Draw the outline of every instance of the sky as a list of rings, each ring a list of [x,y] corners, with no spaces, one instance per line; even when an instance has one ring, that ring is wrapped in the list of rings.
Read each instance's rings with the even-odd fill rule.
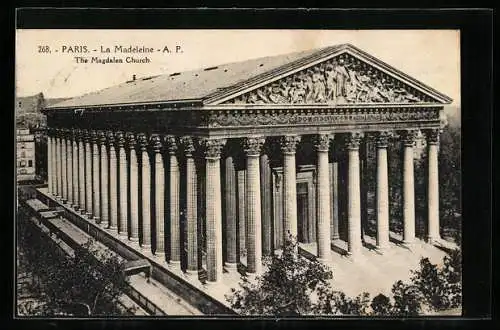
[[[131,79],[134,74],[138,78],[199,68],[260,57],[276,55],[345,43],[350,43],[381,60],[445,94],[454,100],[452,105],[460,106],[460,35],[458,30],[16,30],[16,96],[28,96],[43,92],[45,98],[73,97],[115,85]],[[105,58],[109,56],[125,59],[128,55],[137,58],[149,57],[150,63],[120,63],[110,64],[90,63],[92,57]],[[153,48],[155,52],[147,54],[135,54],[113,53],[114,47],[120,45],[125,48],[131,46]],[[77,63],[76,56],[87,57],[89,63]],[[85,45],[90,53],[75,53]],[[110,49],[111,53],[101,53],[101,47]],[[170,52],[163,52],[166,46]]]

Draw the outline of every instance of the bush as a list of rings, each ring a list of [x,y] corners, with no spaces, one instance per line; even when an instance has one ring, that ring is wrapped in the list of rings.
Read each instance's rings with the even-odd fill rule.
[[[399,316],[418,316],[421,310],[420,296],[417,288],[413,285],[406,284],[399,280],[393,285],[392,290],[394,302],[393,307],[393,314]]]
[[[378,295],[374,297],[370,305],[372,312],[373,315],[382,316],[386,316],[391,315],[393,310],[393,306],[391,302],[390,303],[390,298],[382,294],[378,294]]]
[[[420,262],[420,267],[417,271],[413,271],[411,280],[419,291],[425,303],[435,311],[440,311],[461,306],[461,251],[457,249],[451,252],[450,255],[445,256],[443,262],[443,267],[439,268],[433,264],[426,258],[422,258]]]

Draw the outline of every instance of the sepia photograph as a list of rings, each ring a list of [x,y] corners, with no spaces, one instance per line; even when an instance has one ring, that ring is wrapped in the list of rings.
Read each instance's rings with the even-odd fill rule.
[[[250,29],[153,29],[131,30],[95,29],[17,29],[15,38],[16,214],[15,316],[19,318],[170,317],[350,317],[376,317],[397,318],[462,315],[461,52],[459,30],[433,29],[350,30]]]

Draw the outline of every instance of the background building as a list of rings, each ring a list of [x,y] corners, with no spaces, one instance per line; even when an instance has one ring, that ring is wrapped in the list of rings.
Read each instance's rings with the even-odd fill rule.
[[[16,166],[17,170],[17,181],[34,180],[36,179],[36,167],[35,144],[35,138],[33,134],[31,134],[29,129],[17,129],[16,145],[17,153],[17,162]]]

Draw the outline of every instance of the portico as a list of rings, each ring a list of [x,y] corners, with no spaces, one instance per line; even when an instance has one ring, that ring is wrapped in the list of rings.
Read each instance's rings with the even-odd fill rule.
[[[262,257],[281,247],[290,234],[297,237],[300,243],[316,243],[318,259],[328,259],[332,252],[332,241],[338,239],[343,223],[348,228],[345,237],[348,256],[354,260],[363,252],[361,217],[366,204],[362,198],[360,177],[362,170],[360,148],[370,141],[376,141],[376,246],[383,253],[389,243],[389,189],[387,144],[389,139],[402,139],[403,174],[404,244],[411,245],[415,238],[415,215],[413,163],[413,148],[417,132],[422,132],[427,140],[428,164],[428,211],[427,238],[431,241],[439,239],[438,149],[442,107],[451,99],[350,45],[341,45],[315,50],[130,81],[114,87],[69,100],[45,109],[49,130],[49,193],[78,209],[91,221],[111,230],[124,239],[157,256],[169,267],[176,267],[192,277],[203,276],[210,283],[221,281],[223,272],[236,272],[239,263],[249,276],[262,272]],[[346,203],[339,202],[339,194],[344,188]]]

